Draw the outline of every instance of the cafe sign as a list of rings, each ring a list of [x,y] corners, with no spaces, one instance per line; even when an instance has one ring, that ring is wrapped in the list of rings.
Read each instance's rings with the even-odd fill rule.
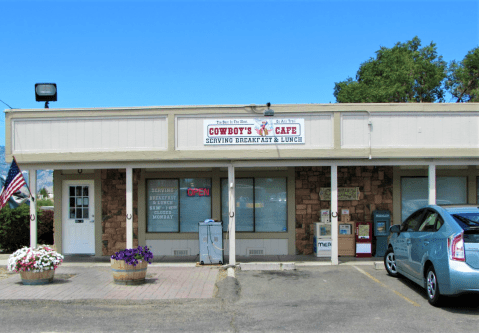
[[[275,145],[280,144],[305,144],[304,127],[304,119],[292,118],[271,118],[232,119],[204,119],[204,145],[266,145],[271,144]]]

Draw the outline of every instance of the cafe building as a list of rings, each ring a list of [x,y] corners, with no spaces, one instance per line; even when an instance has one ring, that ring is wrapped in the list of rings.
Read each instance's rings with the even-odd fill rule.
[[[157,256],[195,256],[199,252],[198,222],[210,219],[223,222],[224,253],[235,260],[236,256],[313,254],[315,223],[320,221],[322,211],[328,211],[331,224],[331,263],[338,264],[338,227],[342,212],[347,212],[352,222],[371,222],[374,210],[390,211],[392,224],[398,224],[416,209],[429,203],[479,204],[479,103],[403,103],[399,104],[311,104],[185,106],[69,109],[5,109],[6,143],[6,159],[9,163],[14,156],[21,169],[29,172],[30,182],[35,182],[37,170],[52,169],[54,182],[54,238],[57,249],[64,254],[110,255],[119,250],[147,244]],[[36,217],[32,215],[31,242],[36,242]]]

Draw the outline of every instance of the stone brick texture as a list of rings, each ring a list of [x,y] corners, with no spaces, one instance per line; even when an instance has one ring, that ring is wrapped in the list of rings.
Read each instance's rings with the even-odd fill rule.
[[[101,175],[102,205],[102,254],[108,256],[126,248],[126,169],[108,169],[102,171]],[[138,184],[140,177],[140,170],[133,170],[133,246],[137,248],[138,244]]]
[[[389,210],[392,214],[393,204],[392,196],[393,190],[393,168],[388,166],[357,166],[353,167],[338,167],[338,187],[359,187],[359,200],[338,200],[338,214],[343,209],[349,209],[352,222],[372,222],[372,211],[377,210]],[[313,254],[314,223],[319,222],[321,209],[330,209],[330,199],[322,201],[319,195],[320,187],[331,187],[331,174],[330,167],[296,167],[295,172],[296,222],[296,254]]]

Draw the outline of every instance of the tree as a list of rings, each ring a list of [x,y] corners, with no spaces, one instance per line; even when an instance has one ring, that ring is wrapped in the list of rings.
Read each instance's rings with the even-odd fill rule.
[[[372,58],[361,64],[356,76],[356,81],[349,77],[344,81],[335,84],[334,95],[338,103],[359,103],[420,102],[444,101],[444,90],[440,84],[446,76],[446,63],[437,53],[436,45],[432,42],[427,46],[420,48],[421,40],[416,36],[412,40],[405,43],[398,43],[392,48],[381,47],[376,53],[376,58]]]
[[[452,61],[449,66],[447,80],[445,84],[446,88],[456,100],[456,102],[479,102],[479,46],[474,49],[470,50],[461,62]]]
[[[47,199],[49,194],[48,190],[44,187],[39,191],[39,193],[43,198]]]

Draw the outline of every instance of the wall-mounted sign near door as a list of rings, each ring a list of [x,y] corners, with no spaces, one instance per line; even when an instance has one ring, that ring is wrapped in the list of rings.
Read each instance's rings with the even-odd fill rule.
[[[338,188],[338,200],[359,200],[359,193],[360,195],[359,187],[346,187],[344,188]],[[331,200],[331,188],[321,188],[319,192],[320,200]]]

